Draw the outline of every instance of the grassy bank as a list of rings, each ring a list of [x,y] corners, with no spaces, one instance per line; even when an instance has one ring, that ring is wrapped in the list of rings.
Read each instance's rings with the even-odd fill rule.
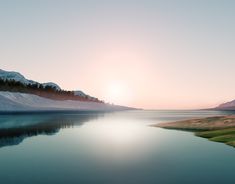
[[[235,147],[235,116],[217,116],[215,117],[210,117],[197,119],[193,119],[168,123],[163,123],[155,125],[153,126],[169,129],[173,129],[187,131],[191,131],[195,133],[195,135],[201,137],[206,138],[212,141],[225,143],[226,144]]]
[[[235,128],[228,128],[226,129],[217,130],[211,131],[213,130],[209,131],[196,132],[195,135],[201,137],[206,138],[212,141],[226,143],[224,144],[230,145],[235,147]]]

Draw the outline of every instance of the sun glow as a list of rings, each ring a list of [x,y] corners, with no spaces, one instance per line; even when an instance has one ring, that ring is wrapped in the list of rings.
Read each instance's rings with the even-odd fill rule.
[[[149,145],[142,142],[145,133],[147,133],[143,131],[143,123],[141,124],[136,121],[131,120],[127,120],[120,118],[116,118],[112,116],[112,118],[106,117],[106,119],[98,120],[92,123],[88,123],[83,126],[83,132],[86,139],[90,143],[87,143],[86,147],[90,146],[90,149],[95,149],[90,153],[95,153],[96,157],[101,153],[103,153],[98,150],[107,150],[111,156],[112,161],[119,160],[120,157],[122,161],[123,160],[133,158],[136,156],[139,158],[139,156],[144,155],[146,149],[142,148]],[[133,155],[133,150],[136,150],[136,155]],[[109,156],[105,155],[105,160],[107,160]]]
[[[123,104],[128,103],[126,102],[130,100],[130,89],[128,89],[127,85],[123,84],[125,83],[118,82],[114,82],[109,85],[108,84],[107,91],[107,98],[110,103],[121,104]]]

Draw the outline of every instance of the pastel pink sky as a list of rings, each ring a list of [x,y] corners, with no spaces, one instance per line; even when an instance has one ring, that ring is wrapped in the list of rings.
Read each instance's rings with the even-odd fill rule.
[[[191,109],[212,107],[229,100],[235,99],[235,88],[231,79],[235,79],[235,55],[234,51],[235,41],[235,26],[231,22],[235,17],[234,8],[235,3],[231,2],[226,4],[219,1],[195,1],[150,1],[135,2],[131,0],[121,1],[72,1],[66,4],[61,1],[42,1],[38,3],[28,1],[12,3],[8,2],[0,3],[0,11],[1,31],[0,38],[1,42],[0,69],[19,71],[28,78],[42,82],[51,81],[55,82],[65,89],[70,90],[81,90],[91,95],[112,103],[150,109]]]

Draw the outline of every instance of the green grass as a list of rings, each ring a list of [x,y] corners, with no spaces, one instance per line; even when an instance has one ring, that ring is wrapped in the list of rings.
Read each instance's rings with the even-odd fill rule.
[[[206,138],[211,138],[219,136],[225,136],[223,135],[234,134],[235,136],[235,128],[225,128],[227,129],[215,130],[211,130],[194,133],[197,134],[195,135]]]
[[[229,128],[227,129],[215,130],[199,132],[196,132],[195,135],[200,137],[207,138],[211,141],[217,142],[221,142],[232,146],[235,146],[235,128]]]
[[[222,142],[228,142],[235,141],[235,134],[229,134],[227,135],[219,136],[211,138],[210,139],[211,141]]]
[[[196,136],[206,138],[211,141],[217,142],[221,142],[231,146],[235,146],[235,116],[217,116],[215,117],[211,117],[195,119],[186,120],[175,122],[158,124],[157,126],[162,128],[179,130],[188,131],[194,132]]]

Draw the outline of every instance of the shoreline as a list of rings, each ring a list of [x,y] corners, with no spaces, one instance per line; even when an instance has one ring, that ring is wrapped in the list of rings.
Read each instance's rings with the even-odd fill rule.
[[[136,109],[132,108],[134,109],[128,109],[108,110],[88,110],[84,109],[74,110],[41,110],[31,110],[13,111],[0,111],[0,115],[26,115],[49,114],[85,114],[83,113],[88,114],[107,113],[118,112],[127,111],[131,111],[138,110],[140,109]]]
[[[231,146],[235,147],[235,115],[228,115],[226,116],[217,116],[202,118],[191,119],[167,123],[163,123],[152,125],[150,126],[155,127],[157,127],[172,130],[177,130],[193,132],[195,136],[206,138],[211,141],[223,143],[228,145]]]

